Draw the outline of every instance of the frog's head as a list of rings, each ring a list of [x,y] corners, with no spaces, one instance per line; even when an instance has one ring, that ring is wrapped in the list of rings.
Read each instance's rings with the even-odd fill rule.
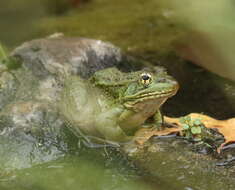
[[[168,75],[164,69],[160,67],[156,67],[154,72],[150,72],[146,71],[136,72],[135,79],[135,80],[131,82],[126,86],[126,90],[125,90],[121,99],[123,102],[125,107],[129,109],[133,109],[134,111],[138,111],[144,109],[148,103],[148,107],[153,107],[157,109],[170,97],[176,94],[177,91],[179,87],[177,81],[172,77]]]
[[[135,111],[139,111],[146,108],[146,105],[148,105],[157,109],[170,97],[174,95],[177,91],[179,86],[176,80],[172,77],[166,73],[165,69],[161,67],[155,67],[150,70],[143,70],[135,72],[130,72],[128,73],[122,72],[115,68],[110,68],[99,71],[95,73],[92,79],[95,84],[107,90],[113,96],[117,99],[127,108]]]

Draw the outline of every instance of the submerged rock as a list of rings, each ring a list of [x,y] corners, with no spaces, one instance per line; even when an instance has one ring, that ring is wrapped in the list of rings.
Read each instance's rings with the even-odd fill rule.
[[[37,164],[59,158],[65,154],[68,150],[68,142],[65,142],[66,134],[63,121],[59,117],[53,109],[47,105],[39,102],[28,101],[16,102],[8,105],[0,114],[0,152],[1,156],[0,160],[1,164],[1,169],[10,169],[30,167],[33,164]]]
[[[211,154],[206,154],[203,152],[198,152],[198,151],[194,143],[190,143],[186,140],[174,135],[163,137],[155,137],[151,139],[148,143],[141,147],[141,148],[133,144],[126,145],[123,150],[125,154],[129,155],[129,159],[133,160],[138,167],[143,169],[149,172],[153,177],[158,178],[159,181],[163,181],[168,184],[171,184],[172,188],[170,189],[194,189],[207,190],[211,189],[218,190],[224,189],[229,190],[233,190],[235,186],[235,181],[234,168],[218,167],[219,160],[215,156],[211,156]]]

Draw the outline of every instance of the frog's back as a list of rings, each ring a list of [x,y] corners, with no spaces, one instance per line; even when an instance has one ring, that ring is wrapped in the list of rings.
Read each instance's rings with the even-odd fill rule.
[[[97,71],[93,74],[92,79],[96,85],[103,86],[108,86],[106,87],[113,86],[122,86],[130,83],[136,80],[136,76],[140,75],[141,72],[130,72],[126,73],[119,70],[119,69],[115,67],[112,67]]]

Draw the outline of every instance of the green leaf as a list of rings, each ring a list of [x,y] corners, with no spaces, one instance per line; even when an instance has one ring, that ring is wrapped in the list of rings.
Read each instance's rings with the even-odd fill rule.
[[[201,134],[202,130],[201,132],[201,127],[192,127],[191,130],[192,134]]]
[[[0,45],[0,59],[7,59],[6,51],[5,50],[1,44]]]
[[[199,119],[195,119],[193,123],[195,123],[193,124],[198,126],[202,124],[201,120]]]
[[[184,130],[185,130],[189,129],[189,125],[185,124],[182,125],[183,129]]]

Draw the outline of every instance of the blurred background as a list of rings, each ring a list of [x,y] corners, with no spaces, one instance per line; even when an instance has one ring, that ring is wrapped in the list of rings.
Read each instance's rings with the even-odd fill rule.
[[[235,80],[234,52],[235,48],[234,38],[234,20],[235,16],[233,0],[216,0],[212,1],[206,0],[191,1],[183,0],[179,2],[174,0],[163,0],[165,1],[150,0],[146,1],[142,0],[80,0],[39,0],[35,1],[27,0],[10,0],[1,2],[0,15],[0,41],[7,46],[11,48],[16,46],[24,41],[58,32],[62,32],[69,36],[82,36],[100,39],[110,41],[126,50],[134,53],[154,51],[160,56],[164,56],[173,50],[183,57],[203,66],[208,69],[230,79]]]

